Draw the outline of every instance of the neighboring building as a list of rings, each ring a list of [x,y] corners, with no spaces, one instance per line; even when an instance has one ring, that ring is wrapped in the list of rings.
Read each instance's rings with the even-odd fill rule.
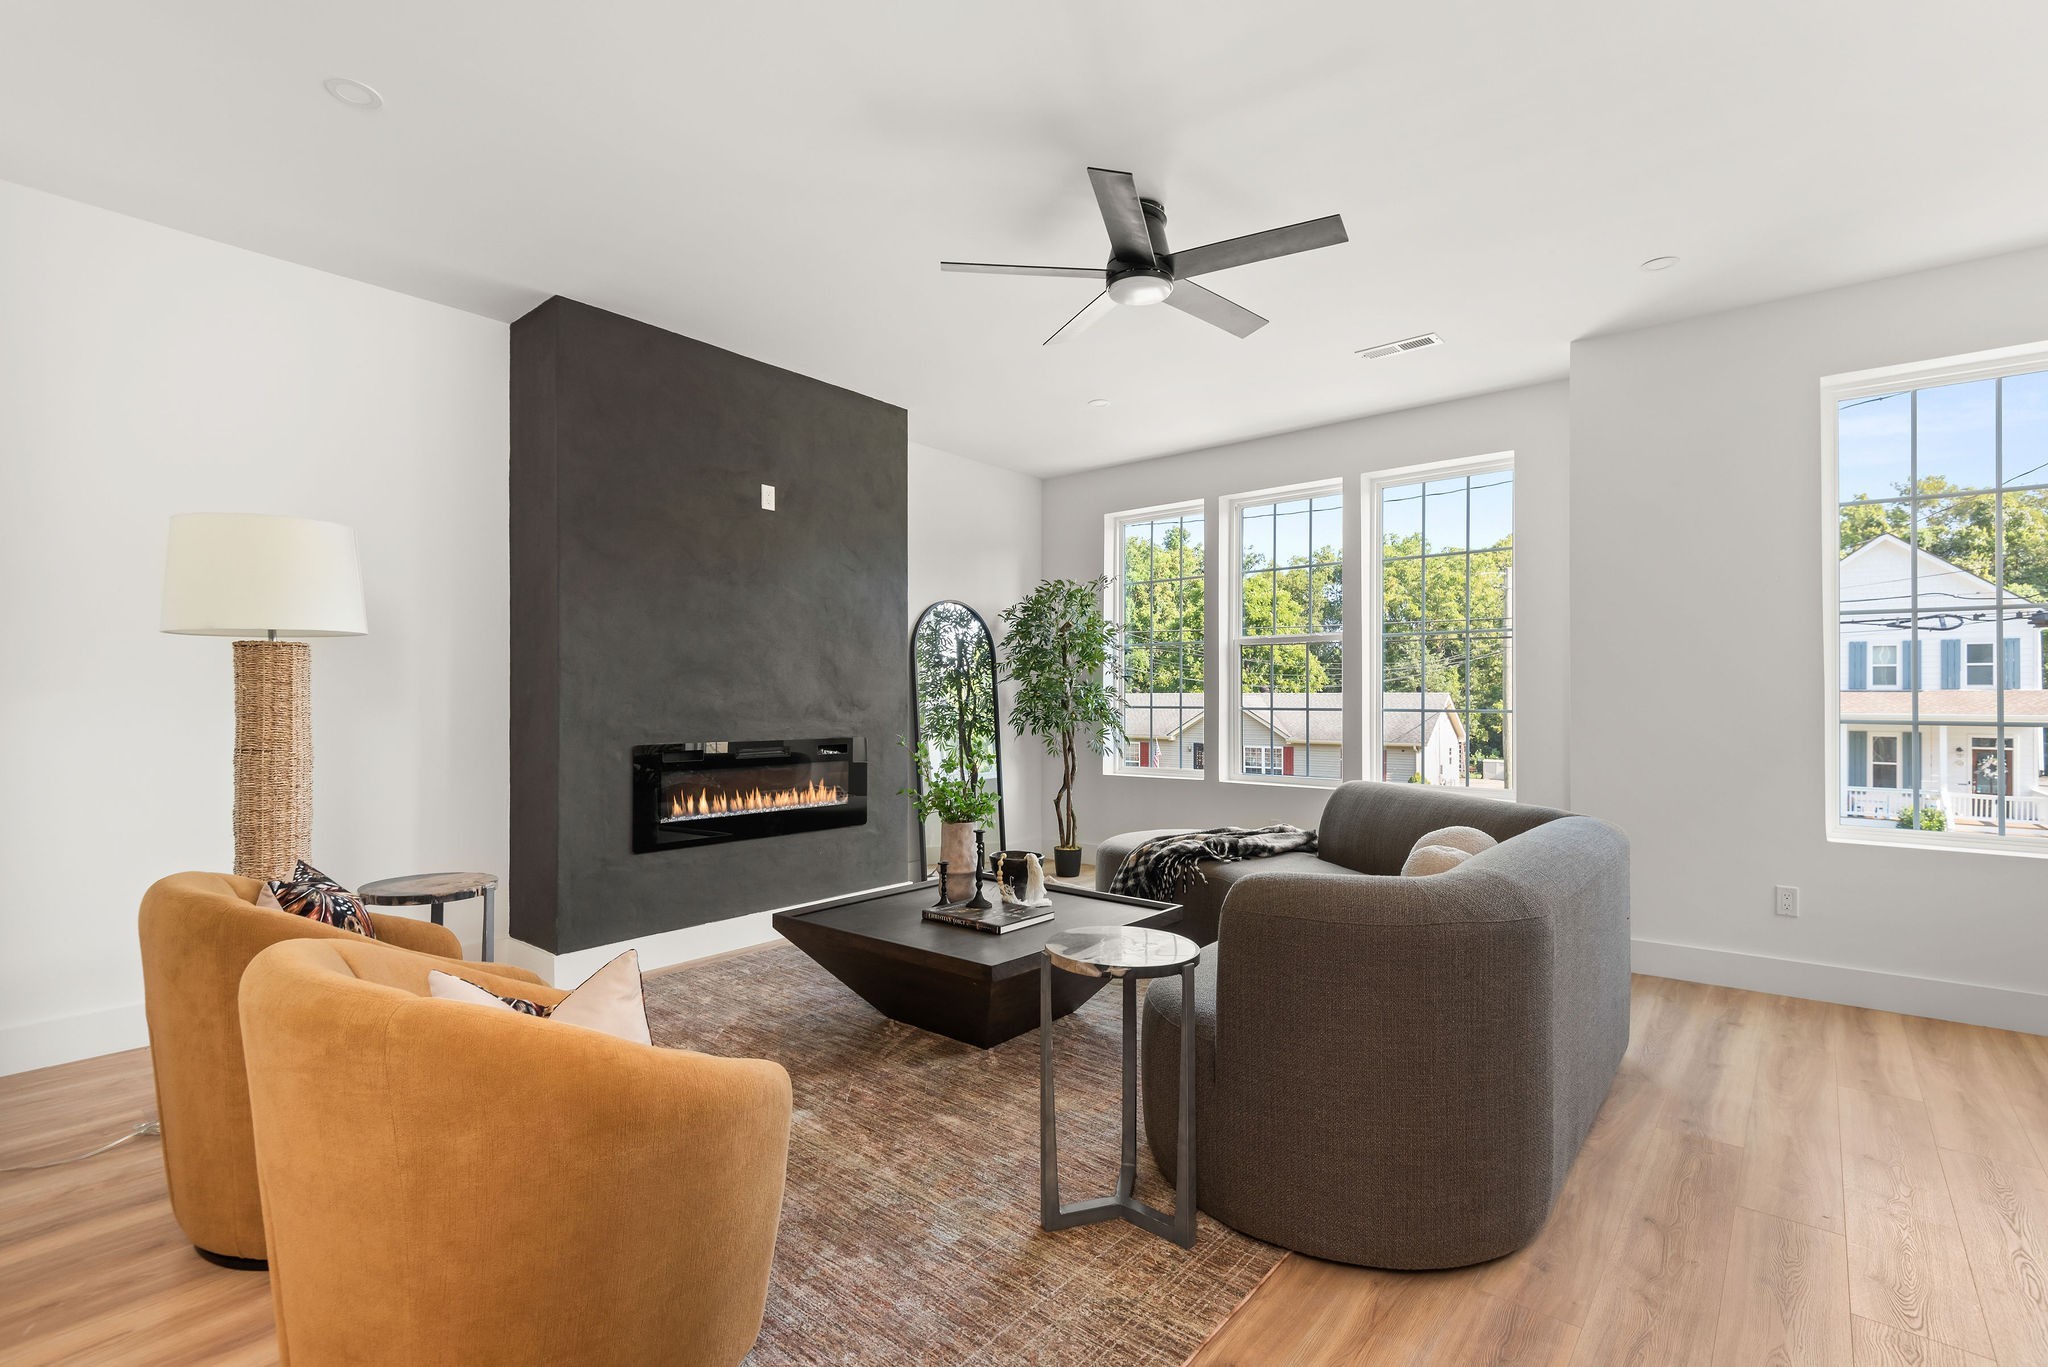
[[[1342,777],[1342,715],[1336,695],[1246,693],[1241,698],[1242,769],[1247,775],[1304,776],[1336,780]],[[1380,778],[1400,782],[1419,772],[1426,783],[1458,783],[1465,757],[1465,733],[1450,694],[1433,692],[1420,699],[1413,692],[1385,694]],[[1123,766],[1198,770],[1208,765],[1204,696],[1199,693],[1130,694],[1127,698]]]
[[[1918,640],[1913,638],[1913,552],[1901,538],[1886,533],[1841,560],[1840,756],[1843,816],[1889,824],[1911,806],[1940,807],[1956,825],[1995,824],[2002,801],[2008,827],[2048,831],[2048,692],[2043,687],[2042,606],[2006,596],[2001,606],[1994,584],[1925,551],[1918,552]],[[2002,792],[1996,742],[2002,691],[2006,760]],[[1913,725],[1916,687],[1919,726],[1917,745]]]

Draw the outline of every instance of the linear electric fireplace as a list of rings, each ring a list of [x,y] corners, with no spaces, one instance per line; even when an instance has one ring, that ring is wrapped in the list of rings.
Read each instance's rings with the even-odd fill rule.
[[[637,746],[633,749],[633,850],[638,853],[867,824],[865,742],[854,737],[801,740],[703,741]]]

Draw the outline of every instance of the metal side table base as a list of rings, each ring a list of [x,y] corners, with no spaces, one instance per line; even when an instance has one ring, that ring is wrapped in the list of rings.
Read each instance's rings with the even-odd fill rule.
[[[1186,939],[1161,931],[1119,927],[1073,931],[1050,939],[1041,966],[1040,1000],[1041,1166],[1041,1227],[1051,1232],[1118,1218],[1185,1248],[1193,1248],[1196,1234],[1194,1117],[1195,1045],[1191,1018],[1184,1020],[1181,1038],[1179,1114],[1175,1210],[1165,1213],[1136,1198],[1139,979],[1180,973],[1185,1012],[1191,1008],[1199,948]],[[1059,1195],[1056,1108],[1052,1056],[1052,974],[1056,969],[1123,978],[1123,1032],[1121,1160],[1116,1194],[1063,1205]]]

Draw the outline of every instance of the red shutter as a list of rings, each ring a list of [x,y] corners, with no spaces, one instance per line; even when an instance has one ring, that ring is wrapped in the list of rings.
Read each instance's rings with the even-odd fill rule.
[[[1295,752],[1295,747],[1290,745],[1286,747],[1284,752],[1283,771],[1284,775],[1294,775],[1296,771]]]
[[[1150,762],[1149,747],[1149,741],[1139,740],[1139,767],[1149,767]]]

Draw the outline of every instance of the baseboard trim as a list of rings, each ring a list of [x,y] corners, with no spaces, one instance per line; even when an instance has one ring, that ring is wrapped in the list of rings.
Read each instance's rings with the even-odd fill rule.
[[[572,987],[582,982],[606,962],[629,949],[638,950],[642,974],[764,945],[781,939],[771,924],[774,915],[852,896],[910,885],[904,882],[850,892],[704,924],[556,955],[518,939],[507,938],[499,959],[535,973],[557,987]]]
[[[93,1011],[0,1027],[0,1077],[145,1046],[149,1042],[144,1004],[137,1002]]]
[[[2038,1034],[2048,1034],[2048,994],[1840,965],[1638,938],[1632,941],[1632,962],[1635,973],[1894,1012]]]

